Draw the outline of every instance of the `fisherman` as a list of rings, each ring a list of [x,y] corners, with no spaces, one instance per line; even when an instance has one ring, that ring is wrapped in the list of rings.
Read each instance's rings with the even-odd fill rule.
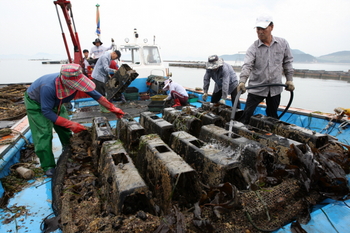
[[[238,80],[236,74],[231,65],[230,65],[223,61],[224,60],[216,55],[212,55],[208,57],[208,61],[206,64],[206,72],[203,79],[204,84],[203,87],[204,94],[203,94],[202,98],[205,102],[207,99],[209,86],[211,77],[215,83],[214,93],[212,94],[211,103],[218,103],[225,104],[228,95],[231,95],[231,100],[233,104],[237,94]],[[240,108],[240,102],[238,101],[237,108]]]
[[[116,50],[111,52],[108,51],[103,54],[98,60],[93,70],[92,75],[91,75],[96,86],[96,91],[97,91],[103,96],[107,95],[106,94],[106,82],[109,80],[111,72],[113,74],[117,72],[117,69],[112,69],[110,68],[111,62],[112,60],[116,60],[116,59],[120,60],[121,54],[120,50]],[[102,105],[100,105],[100,111],[104,113],[108,113],[109,111]]]
[[[271,33],[274,27],[272,16],[266,15],[261,15],[256,20],[255,26],[258,38],[247,50],[240,76],[238,91],[242,91],[243,94],[246,90],[245,84],[249,78],[249,86],[252,86],[264,84],[282,84],[282,74],[284,73],[287,81],[285,90],[292,91],[295,89],[293,82],[293,78],[294,70],[292,65],[293,61],[293,57],[288,43],[285,39],[278,37],[274,37]],[[281,97],[282,87],[280,86],[269,86],[249,89],[246,105],[241,120],[243,124],[248,124],[250,119],[259,103],[266,99],[266,114],[271,117],[278,118],[277,112]]]
[[[85,92],[99,103],[104,106],[110,111],[116,114],[117,118],[121,118],[124,114],[122,110],[117,108],[98,92],[95,89],[95,84],[90,79],[83,75],[81,66],[77,64],[66,64],[61,67],[60,73],[49,74],[41,77],[34,81],[24,94],[24,100],[35,149],[35,153],[39,157],[41,165],[47,176],[51,177],[54,173],[56,164],[52,150],[52,128],[54,128],[59,137],[61,143],[63,147],[68,146],[72,132],[78,133],[86,129],[84,125],[68,120],[68,112],[63,104],[71,101],[79,91]]]
[[[172,99],[174,99],[174,104],[172,107],[182,106],[186,106],[187,104],[188,98],[188,94],[186,90],[181,85],[177,83],[172,81],[171,79],[167,79],[166,81],[165,79],[163,90],[165,91],[169,91],[169,92],[168,96],[162,101],[168,101]]]
[[[84,74],[87,75],[88,73],[88,66],[90,66],[89,61],[88,63],[89,57],[88,58],[89,54],[89,51],[86,49],[84,49],[83,52],[84,58],[83,56],[84,64]]]
[[[91,48],[90,55],[90,57],[94,58],[92,59],[97,59],[101,57],[107,50],[110,50],[114,48],[115,46],[113,37],[111,40],[112,42],[111,47],[107,48],[101,45],[103,44],[99,38],[96,38],[95,41],[91,42],[95,45]]]

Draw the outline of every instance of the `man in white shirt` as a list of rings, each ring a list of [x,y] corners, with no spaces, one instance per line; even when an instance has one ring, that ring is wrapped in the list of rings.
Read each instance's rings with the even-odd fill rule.
[[[168,101],[169,100],[174,99],[174,104],[172,107],[182,106],[186,106],[187,104],[188,98],[188,94],[186,90],[179,84],[174,82],[170,79],[166,79],[164,83],[165,85],[163,89],[164,90],[166,91],[169,90],[169,94],[168,94],[167,98],[164,99],[164,101]]]
[[[95,45],[91,48],[90,55],[91,57],[95,59],[97,59],[103,55],[105,51],[110,50],[116,45],[114,45],[114,41],[112,38],[112,43],[110,47],[108,48],[107,48],[101,45],[103,44],[99,38],[96,38],[94,42],[91,42]]]
[[[282,74],[284,74],[286,78],[286,86],[285,90],[292,91],[294,90],[293,78],[294,70],[292,65],[293,63],[293,57],[288,42],[282,38],[273,36],[271,33],[274,27],[272,16],[266,15],[262,15],[257,18],[255,26],[258,38],[249,48],[246,53],[240,76],[239,84],[237,89],[243,93],[246,91],[245,85],[248,81],[249,86],[257,86],[267,84],[282,84]],[[245,124],[249,123],[250,119],[259,103],[266,99],[266,114],[271,117],[278,118],[277,112],[283,90],[281,86],[264,86],[248,90],[249,92],[241,121]]]

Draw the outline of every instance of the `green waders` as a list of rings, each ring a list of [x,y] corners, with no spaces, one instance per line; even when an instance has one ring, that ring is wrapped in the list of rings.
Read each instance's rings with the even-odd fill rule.
[[[59,137],[61,143],[63,147],[69,144],[72,133],[69,129],[56,125],[42,114],[41,107],[39,103],[35,101],[30,99],[26,91],[25,93],[24,101],[26,107],[27,115],[32,135],[36,155],[39,157],[41,165],[44,171],[45,171],[56,166],[54,155],[52,151],[52,146],[53,132],[52,127],[55,130]],[[61,105],[59,116],[63,117],[68,119],[68,113],[65,106]],[[57,106],[53,111],[57,114]]]

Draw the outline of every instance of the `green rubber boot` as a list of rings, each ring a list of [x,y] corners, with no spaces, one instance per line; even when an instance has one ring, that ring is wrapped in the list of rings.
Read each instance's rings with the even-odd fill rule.
[[[107,108],[101,105],[100,106],[100,112],[105,113],[110,113],[110,111],[106,109]]]

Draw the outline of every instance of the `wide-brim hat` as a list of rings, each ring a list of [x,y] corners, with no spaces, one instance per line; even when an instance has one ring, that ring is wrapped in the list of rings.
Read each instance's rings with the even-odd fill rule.
[[[95,90],[95,83],[88,78],[82,73],[82,69],[80,65],[78,64],[65,64],[67,65],[62,65],[60,75],[56,80],[55,82],[56,86],[56,94],[57,98],[62,99],[67,97],[71,95],[77,91],[88,92]]]
[[[101,46],[103,44],[99,38],[96,38],[94,42],[92,42],[95,46],[96,42],[99,42]]]
[[[218,57],[217,55],[213,55],[208,57],[208,62],[206,64],[206,69],[216,69],[224,64],[224,63],[223,59]]]
[[[164,85],[165,84],[163,88],[163,90],[168,90],[169,88],[169,86],[172,81],[171,79],[168,79],[164,81]]]
[[[272,21],[273,23],[273,19],[270,15],[264,14],[262,15],[261,15],[256,19],[255,28],[259,27],[260,28],[264,28],[264,29],[268,27],[269,26]]]

